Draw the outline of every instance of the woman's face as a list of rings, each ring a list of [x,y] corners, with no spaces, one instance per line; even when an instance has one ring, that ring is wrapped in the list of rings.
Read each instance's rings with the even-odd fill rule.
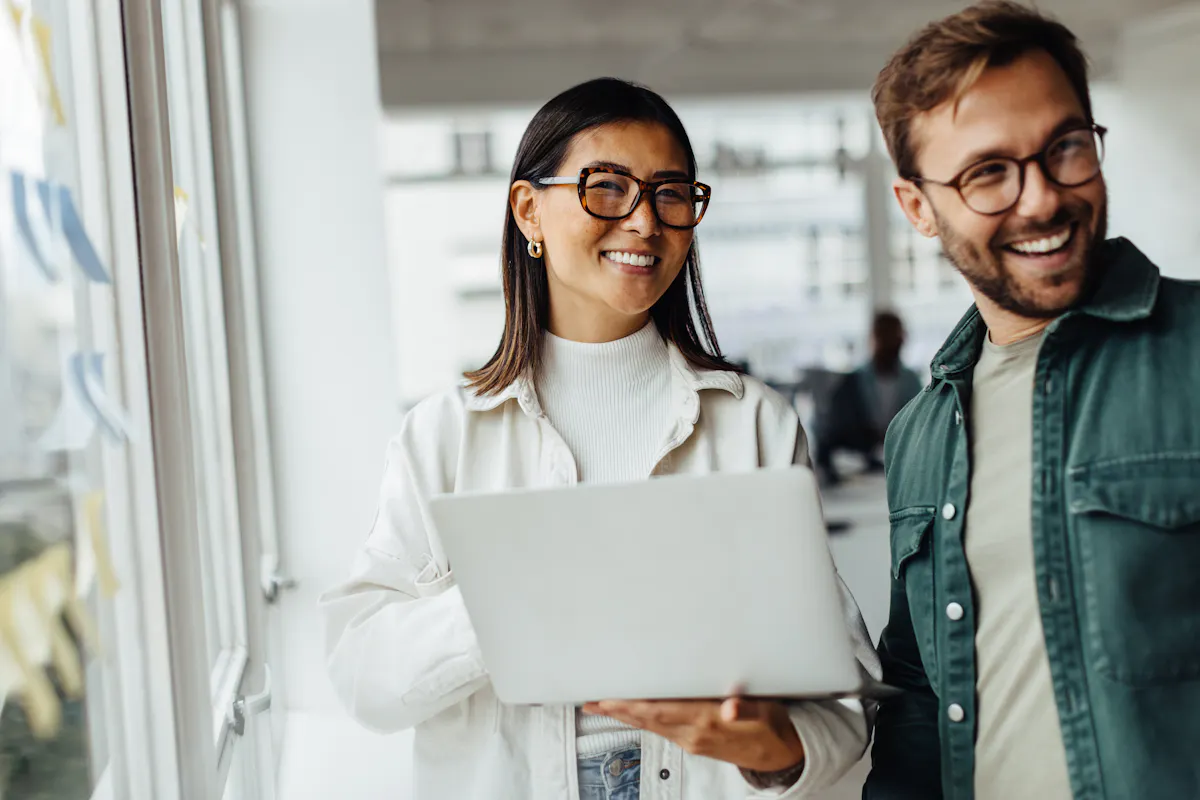
[[[662,297],[681,270],[693,240],[693,231],[664,227],[655,216],[648,193],[627,218],[609,221],[593,217],[582,208],[575,184],[533,188],[523,180],[512,187],[511,201],[514,214],[527,239],[542,241],[550,295],[550,331],[558,336],[578,341],[610,341],[631,334],[647,323],[650,308]],[[556,175],[575,176],[585,167],[611,166],[649,182],[675,176],[689,181],[687,155],[671,132],[662,124],[642,122],[604,124],[575,136]]]

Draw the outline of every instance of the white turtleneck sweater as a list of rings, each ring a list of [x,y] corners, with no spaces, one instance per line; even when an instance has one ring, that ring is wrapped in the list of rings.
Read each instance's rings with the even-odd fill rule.
[[[576,459],[580,482],[617,482],[647,479],[668,431],[671,393],[670,364],[667,346],[652,321],[636,333],[616,341],[604,343],[579,343],[545,333],[536,389],[543,410]],[[640,731],[608,717],[586,715],[577,713],[577,752],[581,755],[593,755],[640,744]],[[597,631],[597,648],[600,652],[602,632]]]

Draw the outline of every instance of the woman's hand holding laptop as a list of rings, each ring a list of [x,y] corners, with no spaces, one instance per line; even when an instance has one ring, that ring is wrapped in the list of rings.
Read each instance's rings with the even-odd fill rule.
[[[784,705],[774,701],[763,701],[734,697],[721,702],[708,700],[666,701],[604,701],[583,705],[584,713],[609,716],[634,727],[651,732],[672,741],[689,753],[735,764],[741,768],[757,772],[777,772],[799,765],[804,759],[804,747]]]

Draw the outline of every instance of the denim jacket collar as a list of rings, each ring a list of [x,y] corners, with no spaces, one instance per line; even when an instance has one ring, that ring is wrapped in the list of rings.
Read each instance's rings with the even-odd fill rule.
[[[1160,271],[1135,245],[1122,237],[1103,242],[1098,257],[1103,274],[1100,284],[1089,300],[1077,308],[1066,313],[1064,317],[1084,315],[1115,322],[1129,322],[1147,318],[1152,311],[1157,297],[1160,279]],[[931,364],[931,374],[935,382],[972,368],[977,360],[986,326],[976,306],[972,306],[957,325]]]

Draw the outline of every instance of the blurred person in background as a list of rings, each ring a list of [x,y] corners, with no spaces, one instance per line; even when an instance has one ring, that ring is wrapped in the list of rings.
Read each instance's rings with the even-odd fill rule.
[[[706,308],[693,233],[711,198],[709,186],[696,182],[696,159],[680,119],[661,97],[643,87],[604,78],[572,88],[545,104],[527,127],[513,166],[501,258],[507,322],[495,356],[460,387],[425,400],[411,411],[389,449],[378,514],[349,581],[323,598],[328,626],[328,667],[337,693],[356,720],[382,733],[414,728],[416,800],[511,798],[518,800],[602,800],[809,797],[831,785],[862,757],[868,738],[869,721],[860,703],[831,701],[784,704],[735,698],[724,701],[592,703],[585,707],[502,705],[492,687],[453,572],[428,521],[428,499],[435,494],[645,479],[653,475],[734,471],[808,463],[806,440],[793,407],[761,383],[740,373],[721,357]],[[846,621],[863,664],[876,676],[878,663],[853,599],[845,592]],[[595,658],[628,660],[616,634],[596,630]],[[617,570],[610,585],[579,587],[582,592],[629,592]]]
[[[867,800],[1200,798],[1200,356],[1200,285],[1164,278],[1154,264],[1126,239],[1106,239],[1107,196],[1102,169],[1104,131],[1092,116],[1085,57],[1069,29],[1018,3],[986,2],[929,25],[898,52],[880,74],[873,93],[877,116],[899,174],[894,193],[917,231],[940,239],[944,252],[969,283],[976,301],[932,362],[932,384],[892,422],[886,445],[893,574],[890,617],[879,646],[885,681],[905,691],[880,705]]]
[[[882,470],[882,448],[886,431],[893,418],[921,389],[921,381],[917,374],[902,363],[901,354],[905,341],[905,331],[901,318],[893,312],[884,311],[874,314],[870,340],[872,355],[866,363],[841,379],[831,396],[822,425],[818,427],[817,460],[822,480],[828,485],[835,485],[842,480],[832,460],[836,451],[850,451],[862,457],[869,471]]]

